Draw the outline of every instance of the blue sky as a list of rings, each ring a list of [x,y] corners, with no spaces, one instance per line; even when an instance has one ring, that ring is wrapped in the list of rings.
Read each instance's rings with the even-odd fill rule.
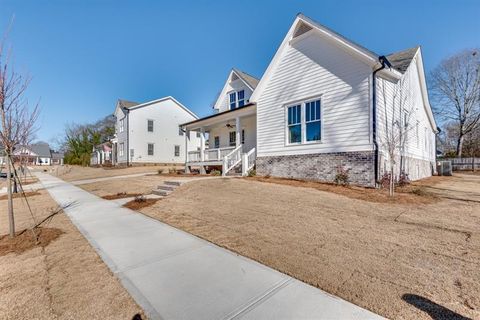
[[[50,141],[62,134],[64,125],[69,122],[83,123],[93,121],[113,112],[117,98],[143,102],[169,95],[175,97],[200,116],[211,114],[210,106],[220,90],[231,68],[235,67],[257,76],[261,76],[298,12],[302,13],[379,54],[386,54],[417,45],[422,45],[426,70],[430,71],[444,58],[462,49],[480,46],[480,1],[287,1],[130,1],[98,0],[42,1],[0,0],[0,30],[2,34],[14,14],[15,18],[9,41],[13,48],[16,70],[31,74],[32,80],[28,93],[29,100],[33,103],[40,99],[41,110],[39,139]]]

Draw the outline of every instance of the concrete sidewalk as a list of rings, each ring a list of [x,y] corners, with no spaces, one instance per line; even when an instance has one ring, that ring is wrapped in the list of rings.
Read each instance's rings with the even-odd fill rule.
[[[256,262],[233,253],[194,236],[138,213],[122,207],[114,202],[101,199],[71,184],[44,173],[36,173],[37,176],[54,199],[65,208],[66,213],[95,249],[150,318],[157,319],[384,319],[359,307]]]

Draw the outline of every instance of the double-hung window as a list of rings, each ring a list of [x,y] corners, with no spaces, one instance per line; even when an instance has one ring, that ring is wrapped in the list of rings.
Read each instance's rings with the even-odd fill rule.
[[[148,143],[148,148],[147,152],[148,156],[153,156],[154,154],[154,144],[152,143]]]
[[[321,141],[321,102],[318,98],[317,100],[302,102],[287,107],[287,144],[298,144]]]
[[[214,148],[220,148],[220,138],[219,136],[215,136],[214,139]]]
[[[119,156],[122,157],[124,156],[124,143],[120,143],[119,146]]]
[[[124,119],[120,119],[119,122],[119,132],[123,132],[124,130]]]
[[[175,157],[179,157],[180,155],[180,147],[179,145],[175,145],[174,148],[174,155]]]
[[[289,144],[300,143],[302,142],[302,133],[301,135],[302,130],[301,109],[301,105],[296,105],[288,107],[288,140]]]
[[[147,131],[149,132],[153,132],[154,130],[154,121],[152,120],[147,120]]]
[[[244,90],[240,90],[238,91],[237,91],[229,93],[229,100],[230,110],[237,109],[235,108],[243,107],[245,104],[245,92]]]
[[[306,127],[306,142],[313,141],[321,141],[321,128],[320,105],[320,100],[315,100],[317,101],[313,101],[305,103],[305,111],[306,115],[305,119]]]

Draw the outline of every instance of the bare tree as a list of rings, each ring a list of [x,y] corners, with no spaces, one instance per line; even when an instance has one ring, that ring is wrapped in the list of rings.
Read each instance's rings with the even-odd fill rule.
[[[432,97],[434,101],[434,112],[442,119],[457,126],[457,133],[456,152],[458,157],[462,157],[464,140],[466,136],[480,124],[480,49],[474,49],[472,50],[465,50],[441,62],[439,66],[431,73],[431,82],[430,82]]]
[[[32,108],[29,107],[25,94],[27,88],[31,79],[18,73],[9,65],[10,59],[5,50],[6,36],[0,42],[0,119],[1,123],[0,138],[0,142],[4,148],[7,170],[8,213],[9,221],[9,232],[11,237],[15,237],[15,230],[14,215],[12,195],[12,168],[13,164],[12,157],[13,152],[16,146],[29,144],[35,130],[35,125],[39,112],[38,105]]]
[[[395,189],[395,185],[397,178],[395,172],[398,172],[398,178],[405,173],[405,158],[406,146],[413,130],[416,127],[411,123],[416,111],[412,109],[414,104],[408,103],[409,94],[408,81],[408,77],[404,77],[396,84],[389,84],[390,88],[387,88],[386,80],[381,82],[381,89],[383,104],[383,132],[380,136],[381,146],[388,156],[389,170],[389,195],[394,197]]]

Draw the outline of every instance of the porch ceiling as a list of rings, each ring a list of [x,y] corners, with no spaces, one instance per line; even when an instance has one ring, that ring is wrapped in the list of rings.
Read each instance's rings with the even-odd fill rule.
[[[221,126],[230,121],[234,121],[238,117],[242,118],[254,115],[256,114],[256,105],[252,103],[240,108],[219,113],[209,116],[190,122],[180,125],[184,129],[192,131],[196,131],[202,128],[206,130],[216,127]]]

